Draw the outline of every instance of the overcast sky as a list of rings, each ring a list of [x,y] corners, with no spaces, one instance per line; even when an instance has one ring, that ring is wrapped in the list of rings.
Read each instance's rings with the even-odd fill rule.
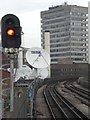
[[[69,5],[73,5],[86,6],[87,8],[88,4],[88,1],[90,1],[90,0],[2,0],[0,2],[0,18],[6,14],[15,14],[20,20],[20,21],[24,35],[22,37],[23,46],[30,48],[31,47],[36,47],[34,46],[40,47],[41,40],[40,21],[40,12],[44,10],[48,10],[48,8],[52,6],[59,5],[63,4],[64,2],[68,2]]]

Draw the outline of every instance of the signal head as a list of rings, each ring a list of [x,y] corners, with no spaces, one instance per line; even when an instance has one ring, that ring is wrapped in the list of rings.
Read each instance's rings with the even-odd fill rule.
[[[1,20],[1,33],[2,47],[5,48],[19,48],[21,44],[21,31],[20,22],[17,16],[16,16],[12,14],[8,14],[4,16],[3,16]]]

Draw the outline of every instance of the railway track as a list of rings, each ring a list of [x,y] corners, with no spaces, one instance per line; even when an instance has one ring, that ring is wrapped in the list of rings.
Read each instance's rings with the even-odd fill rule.
[[[44,89],[44,94],[46,102],[48,105],[50,111],[52,115],[52,118],[56,120],[57,119],[59,118],[68,119],[68,120],[72,118],[72,119],[85,120],[89,120],[89,118],[80,111],[74,106],[65,98],[59,93],[57,91],[55,87],[53,86],[56,86],[52,84],[52,85],[47,86],[45,90]]]
[[[61,108],[59,104],[57,103],[59,102],[56,102],[49,89],[50,89],[50,86],[46,87],[46,89],[44,91],[44,96],[47,104],[51,113],[52,118],[56,120],[56,119],[61,118],[67,119],[67,117],[64,112]]]
[[[82,88],[77,87],[72,84],[72,86],[73,88],[78,90],[84,94],[90,96],[90,91],[88,90],[86,90]]]
[[[83,98],[89,100],[90,100],[90,91],[85,91],[85,90],[80,88],[73,85],[71,84],[73,83],[67,83],[67,82],[63,85],[65,85],[65,89],[66,88],[72,92],[76,93],[77,94]]]

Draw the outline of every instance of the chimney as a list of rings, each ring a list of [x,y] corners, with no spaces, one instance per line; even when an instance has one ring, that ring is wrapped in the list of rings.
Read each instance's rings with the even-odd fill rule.
[[[45,46],[45,50],[50,56],[50,32],[49,31],[45,31],[44,36]],[[51,76],[51,69],[49,65],[48,70],[48,78],[52,77]]]
[[[18,70],[23,64],[23,49],[21,48],[19,49],[18,60]]]

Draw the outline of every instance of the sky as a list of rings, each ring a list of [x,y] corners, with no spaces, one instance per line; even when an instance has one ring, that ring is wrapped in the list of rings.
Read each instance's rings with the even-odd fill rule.
[[[64,2],[68,2],[69,5],[75,5],[88,7],[88,1],[90,1],[90,0],[1,0],[0,3],[0,20],[4,15],[9,14],[13,14],[17,16],[19,18],[21,27],[22,27],[22,30],[24,34],[22,36],[22,45],[20,45],[27,48],[36,47],[41,47],[41,25],[40,20],[41,20],[40,16],[40,12],[46,10],[48,10],[49,7],[63,4]]]

